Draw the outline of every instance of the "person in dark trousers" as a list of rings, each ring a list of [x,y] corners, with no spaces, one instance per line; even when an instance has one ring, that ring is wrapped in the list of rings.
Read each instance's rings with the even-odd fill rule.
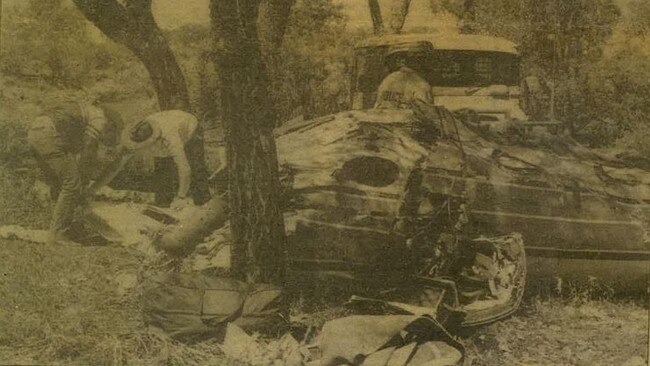
[[[88,193],[92,194],[112,179],[123,168],[127,161],[137,155],[148,153],[154,156],[157,160],[153,179],[155,184],[156,204],[165,207],[170,206],[178,210],[191,204],[201,205],[207,202],[211,197],[208,187],[208,173],[203,160],[204,150],[202,136],[197,118],[191,114],[180,110],[169,110],[152,114],[140,121],[125,129],[121,141],[121,147],[118,152],[119,159],[105,170],[89,189]],[[173,164],[171,167],[166,164],[170,157]]]
[[[50,188],[50,194],[55,203],[49,230],[49,242],[68,241],[76,241],[71,229],[75,210],[80,206],[84,206],[84,191],[92,177],[92,173],[98,164],[98,150],[100,146],[113,147],[118,143],[123,125],[122,117],[116,112],[106,106],[74,101],[63,101],[46,107],[43,114],[31,122],[28,128],[27,140],[46,181]]]

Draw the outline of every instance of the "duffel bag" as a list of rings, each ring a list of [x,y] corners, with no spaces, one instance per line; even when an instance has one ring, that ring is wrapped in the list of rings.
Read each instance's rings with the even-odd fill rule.
[[[174,338],[183,338],[203,335],[223,330],[227,322],[233,322],[245,330],[265,329],[281,320],[280,312],[280,299],[281,291],[279,287],[267,284],[249,284],[228,278],[212,277],[200,274],[167,273],[146,279],[143,286],[143,307],[145,323],[161,329]]]

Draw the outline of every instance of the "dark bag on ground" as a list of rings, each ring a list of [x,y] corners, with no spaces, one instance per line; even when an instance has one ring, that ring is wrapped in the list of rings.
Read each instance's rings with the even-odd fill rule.
[[[185,338],[221,332],[227,323],[233,322],[245,330],[255,330],[268,329],[282,320],[280,310],[280,302],[281,288],[266,284],[249,284],[228,278],[212,277],[200,274],[167,273],[145,280],[143,290],[144,305],[143,307],[145,323],[161,329],[173,338]]]

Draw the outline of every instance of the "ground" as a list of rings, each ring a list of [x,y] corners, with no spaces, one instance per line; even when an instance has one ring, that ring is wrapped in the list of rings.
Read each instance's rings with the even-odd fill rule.
[[[189,345],[173,342],[145,327],[141,317],[138,281],[143,276],[141,255],[119,247],[86,247],[67,245],[50,246],[5,240],[0,243],[0,364],[181,365],[237,365],[221,356],[215,341]],[[517,365],[624,365],[634,366],[644,364],[632,362],[645,358],[647,347],[647,306],[641,299],[597,300],[578,296],[541,298],[535,295],[529,295],[518,313],[508,319],[477,330],[467,338],[468,348],[476,366]],[[320,321],[337,313],[330,310],[326,315],[318,314]]]
[[[0,282],[0,364],[32,364],[153,365],[230,364],[220,355],[216,344],[210,342],[190,347],[172,342],[154,332],[147,331],[141,317],[139,292],[137,286],[141,258],[138,254],[118,247],[49,246],[15,241],[0,241],[0,264],[2,278]]]

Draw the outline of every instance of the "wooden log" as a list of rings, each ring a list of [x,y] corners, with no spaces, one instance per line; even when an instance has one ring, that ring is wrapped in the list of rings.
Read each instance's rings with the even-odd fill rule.
[[[170,254],[180,256],[186,255],[194,250],[195,247],[207,236],[224,225],[228,219],[228,204],[219,196],[214,197],[204,205],[188,209],[179,219],[177,223],[165,227],[154,240],[154,245],[158,248],[164,250]]]

